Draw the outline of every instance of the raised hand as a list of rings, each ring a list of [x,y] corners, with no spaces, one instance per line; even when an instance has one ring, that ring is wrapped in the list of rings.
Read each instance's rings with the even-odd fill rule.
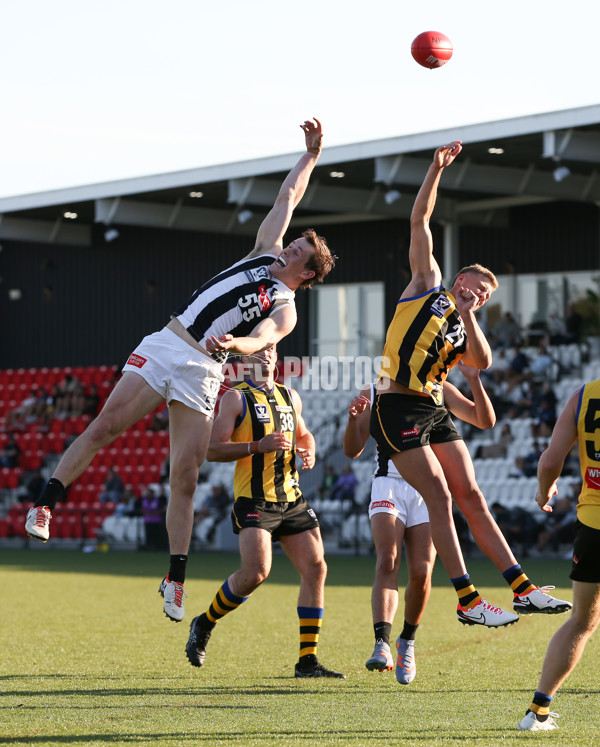
[[[440,168],[444,168],[450,165],[462,149],[462,145],[461,141],[453,141],[452,143],[439,147],[435,152],[433,160],[434,165]]]
[[[308,151],[314,153],[320,152],[323,134],[322,133],[322,126],[318,119],[312,118],[315,120],[307,120],[299,127],[304,131],[306,146]]]
[[[464,314],[465,312],[474,311],[482,304],[478,295],[468,288],[461,286],[456,296],[456,306],[460,314]]]

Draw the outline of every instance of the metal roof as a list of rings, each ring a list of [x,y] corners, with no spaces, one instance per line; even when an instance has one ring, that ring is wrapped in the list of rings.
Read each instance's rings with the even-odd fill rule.
[[[443,177],[434,218],[477,224],[503,224],[508,207],[548,201],[570,200],[600,203],[600,104],[592,106],[325,148],[292,224],[322,226],[326,224],[408,217],[434,149],[445,142],[462,139],[464,148],[456,164]],[[259,224],[272,205],[283,178],[299,157],[295,153],[0,199],[0,238],[82,245],[91,243],[91,226],[95,221],[109,226],[123,224],[220,233],[255,234]],[[65,212],[77,213],[77,219],[65,219]]]

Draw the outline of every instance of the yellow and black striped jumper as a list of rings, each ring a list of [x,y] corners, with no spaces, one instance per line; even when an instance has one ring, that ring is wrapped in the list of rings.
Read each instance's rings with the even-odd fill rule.
[[[298,472],[296,466],[296,439],[297,417],[290,391],[286,386],[275,383],[271,393],[253,385],[251,381],[246,381],[233,388],[243,392],[243,410],[231,438],[233,442],[257,441],[274,432],[284,431],[292,443],[292,448],[288,451],[279,450],[275,452],[253,454],[237,461],[234,476],[234,497],[236,501],[241,497],[272,502],[293,502],[301,497],[298,481]]]
[[[289,389],[283,385],[276,383],[270,392],[255,386],[250,380],[233,387],[243,393],[243,409],[230,440],[234,442],[248,442],[257,441],[276,431],[284,431],[292,444],[291,450],[252,454],[237,461],[234,476],[234,499],[244,498],[275,503],[293,503],[302,496],[299,486],[296,464],[296,443],[297,415]],[[319,635],[323,616],[323,608],[297,606],[300,629],[300,647],[299,662],[308,661],[302,657],[316,658]],[[206,628],[211,629],[218,620],[241,605],[248,597],[235,596],[225,580],[200,623]]]
[[[584,385],[580,392],[577,410],[577,426],[582,487],[577,506],[577,517],[579,522],[593,529],[600,530],[600,434],[600,379]]]
[[[581,549],[589,563],[590,558],[598,558],[600,519],[600,379],[584,384],[580,389],[575,418],[576,424],[582,488],[578,498],[577,511],[578,524],[575,534],[572,568],[570,576],[572,580],[587,583],[596,583],[598,576],[594,574],[588,577],[589,569],[583,572],[579,564],[583,557],[578,557]],[[546,721],[549,717],[551,705],[554,697],[535,690],[533,700],[527,711],[533,711],[538,721]]]
[[[464,324],[457,309],[454,296],[441,285],[421,295],[399,300],[393,319],[388,327],[379,376],[385,376],[418,393],[429,394],[438,405],[442,404],[442,385],[450,369],[459,362],[465,353],[467,339]]]
[[[379,377],[385,376],[401,384],[416,393],[429,395],[437,406],[443,406],[443,394],[442,387],[450,369],[458,363],[466,352],[467,338],[465,327],[456,305],[456,298],[441,285],[416,296],[399,300],[394,317],[388,328]],[[460,606],[464,609],[472,609],[481,599],[468,574],[451,580],[457,592]],[[501,573],[515,596],[525,595],[535,588],[518,563]]]

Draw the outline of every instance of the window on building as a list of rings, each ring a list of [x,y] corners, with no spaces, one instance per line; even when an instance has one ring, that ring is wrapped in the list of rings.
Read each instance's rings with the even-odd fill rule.
[[[381,355],[385,334],[384,303],[384,283],[372,283],[317,286],[311,290],[311,356],[366,356],[375,357]]]

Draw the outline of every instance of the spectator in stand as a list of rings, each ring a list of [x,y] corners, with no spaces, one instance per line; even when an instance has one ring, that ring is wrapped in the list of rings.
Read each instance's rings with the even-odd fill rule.
[[[544,343],[540,343],[536,354],[529,366],[529,374],[535,379],[541,379],[546,378],[550,375],[551,366],[553,361]]]
[[[521,344],[522,340],[520,326],[510,312],[505,312],[501,319],[490,329],[490,335],[492,342],[494,348],[509,348]]]
[[[565,321],[555,312],[552,312],[549,316],[547,324],[550,344],[555,345],[567,344],[567,329]]]
[[[83,385],[78,384],[71,394],[71,400],[70,404],[69,415],[76,416],[81,416],[85,409],[86,400]]]
[[[100,402],[100,398],[96,384],[91,384],[86,395],[83,410],[83,414],[95,417],[98,413]]]
[[[35,394],[35,402],[32,406],[31,411],[31,422],[38,420],[42,418],[45,412],[48,393],[45,387],[40,387]]]
[[[101,503],[111,502],[116,503],[121,499],[124,493],[124,485],[122,480],[113,467],[110,467],[108,471],[103,491],[99,494],[99,499]]]
[[[497,352],[494,353],[494,357],[491,367],[486,371],[482,371],[482,375],[489,381],[490,379],[496,385],[501,384],[505,379],[507,370],[510,366],[510,362],[506,356],[506,352],[504,348],[500,348]]]
[[[581,483],[574,488],[570,495],[566,495],[557,499],[553,507],[553,512],[549,514],[539,535],[537,543],[537,550],[543,553],[549,547],[555,555],[561,544],[572,544],[574,537],[577,518],[577,497],[581,489]]]
[[[113,516],[119,518],[128,516],[128,505],[124,494],[115,504]]]
[[[355,500],[355,493],[358,482],[356,477],[350,465],[345,465],[343,468],[342,473],[329,490],[330,499],[342,501],[349,500],[354,504]]]
[[[14,433],[10,432],[8,435],[7,441],[0,452],[0,467],[7,468],[15,468],[19,466],[19,464],[21,449],[16,440]]]
[[[61,396],[57,385],[53,385],[49,392],[47,394],[45,404],[45,409],[41,417],[42,423],[48,426],[48,430],[52,420],[56,415],[57,402]]]
[[[496,442],[492,444],[479,446],[475,454],[475,458],[506,458],[508,447],[514,440],[509,423],[504,423],[499,436]]]
[[[532,449],[526,456],[518,456],[515,458],[516,472],[510,475],[516,477],[524,476],[527,477],[535,477],[537,473],[537,466],[541,455],[545,447],[541,446],[537,441],[533,441]]]
[[[532,408],[531,415],[534,419],[531,427],[531,431],[534,438],[548,438],[551,436],[557,417],[555,408],[545,399],[541,399],[536,407]]]
[[[521,346],[517,345],[514,349],[514,353],[511,359],[505,375],[505,379],[507,383],[509,391],[524,380],[527,371],[529,367],[529,360],[526,354],[522,351]]]
[[[64,379],[60,382],[57,388],[57,392],[55,398],[55,417],[65,418],[72,414],[74,399],[76,399],[76,393],[80,387],[79,381],[71,374],[66,374]]]
[[[583,320],[582,316],[578,313],[573,305],[569,305],[567,311],[566,323],[567,335],[567,341],[570,343],[580,343],[582,338],[582,334]]]
[[[23,400],[20,405],[8,413],[7,418],[7,426],[12,429],[21,431],[25,430],[27,425],[35,421],[36,417],[35,413],[38,399],[37,394],[35,390],[30,390],[29,394]]]
[[[555,392],[550,382],[544,382],[541,388],[536,390],[532,398],[529,415],[535,420],[532,426],[532,435],[534,438],[545,437],[550,437],[553,428],[556,421],[556,409],[558,402]]]
[[[142,498],[135,493],[131,485],[125,486],[123,497],[123,501],[127,507],[125,515],[131,517],[139,517],[143,516],[142,505]]]
[[[580,476],[580,472],[579,449],[577,444],[575,444],[568,453],[564,463],[562,473],[561,471],[561,476]]]
[[[166,514],[168,500],[161,485],[152,484],[147,487],[142,497],[142,507],[145,535],[145,542],[144,549],[151,551],[164,550],[168,545],[168,537],[166,527]]]
[[[199,527],[199,536],[203,541],[210,542],[213,540],[215,531],[218,524],[227,517],[232,504],[232,498],[227,492],[223,484],[212,485],[211,493],[205,499],[199,509],[195,514],[194,521],[194,525]]]
[[[334,468],[332,464],[327,464],[325,468],[325,472],[322,479],[321,483],[319,487],[319,493],[321,498],[328,496],[331,489],[338,479],[339,476],[336,474]]]
[[[540,525],[529,511],[517,506],[512,509],[508,509],[498,502],[490,506],[496,522],[511,547],[521,544],[521,554],[525,557],[527,557],[531,548],[534,547],[541,529]]]

